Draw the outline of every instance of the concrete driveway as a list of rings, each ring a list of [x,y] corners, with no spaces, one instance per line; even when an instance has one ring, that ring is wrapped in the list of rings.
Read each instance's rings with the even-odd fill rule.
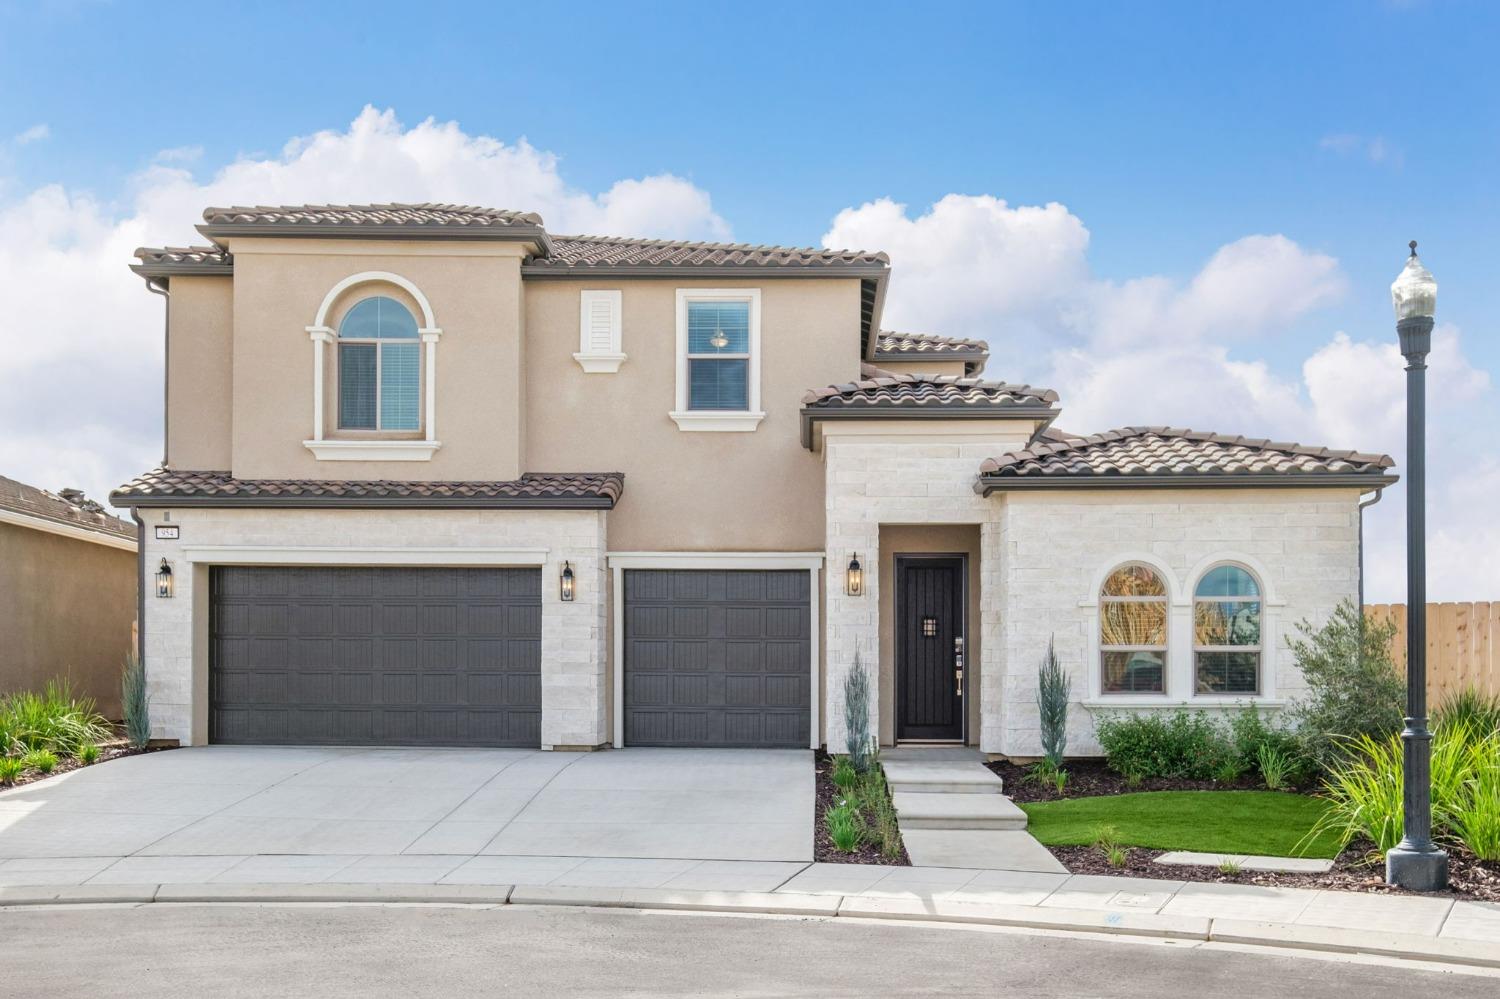
[[[633,749],[579,754],[516,750],[203,747],[126,758],[0,794],[0,858],[335,856],[359,855],[577,857],[806,862],[812,860],[813,772],[810,752],[799,751]]]

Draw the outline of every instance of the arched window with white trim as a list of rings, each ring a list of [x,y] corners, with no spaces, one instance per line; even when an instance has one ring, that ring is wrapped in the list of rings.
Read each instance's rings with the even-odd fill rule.
[[[393,298],[378,295],[362,299],[349,309],[338,326],[338,428],[356,430],[414,431],[420,429],[421,365],[418,325],[408,309]]]
[[[1132,563],[1117,568],[1106,578],[1099,595],[1101,693],[1106,694],[1164,694],[1166,689],[1168,610],[1168,595],[1166,585],[1158,573],[1147,565]]]
[[[1256,577],[1244,567],[1234,564],[1221,564],[1208,569],[1194,589],[1193,616],[1195,692],[1204,695],[1255,695],[1261,691],[1262,637],[1262,589]]]

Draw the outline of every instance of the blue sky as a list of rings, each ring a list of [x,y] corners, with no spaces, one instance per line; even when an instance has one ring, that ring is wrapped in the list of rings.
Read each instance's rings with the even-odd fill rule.
[[[59,246],[98,236],[108,224],[152,243],[187,239],[191,231],[162,232],[145,204],[160,169],[179,171],[204,187],[234,163],[285,163],[288,141],[329,131],[346,137],[365,106],[390,114],[408,131],[429,118],[512,147],[524,137],[570,190],[599,198],[623,179],[672,175],[712,201],[683,231],[756,242],[816,244],[827,236],[888,232],[863,217],[836,224],[839,213],[891,198],[915,221],[947,195],[1001,198],[1012,208],[1060,203],[1087,235],[1060,266],[1087,268],[1043,303],[1007,295],[944,311],[909,292],[904,316],[943,316],[944,332],[986,335],[1007,367],[990,375],[1038,381],[1059,373],[1067,352],[1135,351],[1146,366],[1151,347],[1101,328],[1127,306],[1097,300],[1145,277],[1187,289],[1220,250],[1257,235],[1284,237],[1281,277],[1244,293],[1275,299],[1308,261],[1337,262],[1295,307],[1274,308],[1240,330],[1220,310],[1199,335],[1182,333],[1160,317],[1201,314],[1200,305],[1161,306],[1131,319],[1182,350],[1220,351],[1222,365],[1261,365],[1314,414],[1318,386],[1303,379],[1303,365],[1341,331],[1356,345],[1393,340],[1386,289],[1414,236],[1442,285],[1440,320],[1461,337],[1463,405],[1446,418],[1461,435],[1496,415],[1487,373],[1500,370],[1496,233],[1500,212],[1500,71],[1493,56],[1500,6],[1479,3],[1043,4],[427,4],[416,12],[374,2],[273,5],[0,3],[0,169],[0,236],[19,239],[39,192],[60,190],[74,213],[86,201],[92,223],[60,225]],[[1361,420],[1344,397],[1342,415],[1279,420],[1272,391],[1253,406],[1234,401],[1181,414],[1211,429],[1282,435],[1339,445],[1392,449],[1390,440],[1319,440]],[[39,475],[66,475],[72,466],[0,450],[0,457]],[[472,186],[451,193],[391,189],[386,199],[473,200]],[[1074,412],[1135,421],[1141,406],[1089,404]],[[65,365],[43,357],[37,377],[66,392]],[[1437,448],[1434,475],[1459,486],[1460,465]],[[1451,598],[1500,597],[1500,571],[1464,583],[1496,589]],[[75,477],[105,476],[116,464],[82,457]],[[1171,394],[1171,363],[1146,396]],[[1466,507],[1456,498],[1434,507],[1450,519]]]

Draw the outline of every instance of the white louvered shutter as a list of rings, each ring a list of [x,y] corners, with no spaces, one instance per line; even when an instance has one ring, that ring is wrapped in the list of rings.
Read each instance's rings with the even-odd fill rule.
[[[587,355],[610,355],[620,353],[621,323],[621,291],[582,291],[580,353]]]

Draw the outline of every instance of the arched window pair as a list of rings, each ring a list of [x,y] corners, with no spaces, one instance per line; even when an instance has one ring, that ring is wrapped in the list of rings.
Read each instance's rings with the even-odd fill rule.
[[[338,327],[338,424],[340,429],[408,431],[420,429],[420,351],[418,326],[410,311],[391,297],[375,296],[358,301],[344,316]]]
[[[1208,569],[1195,586],[1193,605],[1194,692],[1207,695],[1257,694],[1260,690],[1262,590],[1253,575],[1239,565],[1224,564]],[[1166,694],[1169,603],[1167,586],[1155,570],[1141,563],[1119,567],[1107,577],[1100,594],[1101,693],[1108,694]]]

